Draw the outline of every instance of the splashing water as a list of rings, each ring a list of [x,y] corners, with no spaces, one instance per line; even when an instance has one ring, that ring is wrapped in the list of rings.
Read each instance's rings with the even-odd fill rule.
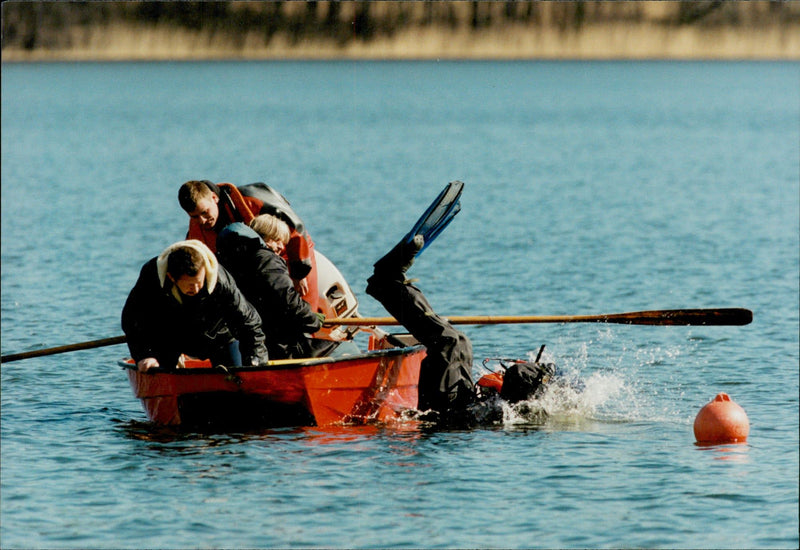
[[[542,394],[523,402],[513,404],[502,402],[504,426],[536,425],[561,430],[581,430],[588,429],[597,424],[609,424],[639,422],[685,422],[679,412],[669,410],[669,400],[659,397],[659,389],[638,378],[638,372],[641,367],[657,365],[665,360],[672,360],[683,353],[681,349],[657,348],[641,349],[623,348],[621,355],[616,356],[603,370],[597,370],[597,359],[590,360],[588,343],[581,343],[575,355],[557,360],[546,350],[540,359],[543,362],[561,363],[558,369],[558,379],[549,385]],[[527,360],[533,362],[538,352],[527,352]],[[484,365],[481,374],[494,370],[503,370],[499,367],[489,368]],[[606,340],[613,337],[606,331],[599,338]]]

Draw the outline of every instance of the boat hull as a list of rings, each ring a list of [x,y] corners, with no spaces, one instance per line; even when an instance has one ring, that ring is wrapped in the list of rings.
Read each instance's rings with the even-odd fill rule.
[[[303,425],[360,424],[395,420],[405,410],[415,409],[418,403],[418,385],[420,365],[426,353],[423,346],[415,346],[372,350],[365,353],[338,358],[274,361],[263,367],[212,368],[208,361],[186,360],[186,368],[170,370],[154,369],[140,374],[131,359],[119,362],[126,370],[134,395],[141,401],[150,421],[165,425],[189,425],[237,422],[264,425]]]

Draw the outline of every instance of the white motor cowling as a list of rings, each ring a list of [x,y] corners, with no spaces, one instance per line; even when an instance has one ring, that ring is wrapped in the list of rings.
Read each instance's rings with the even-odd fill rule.
[[[338,318],[358,317],[358,301],[344,277],[338,269],[327,257],[315,250],[315,255],[317,274],[318,290],[320,299],[318,308],[325,314],[326,318]],[[339,341],[344,340],[350,340],[359,329],[355,326],[335,326],[322,328],[313,336],[320,338]]]

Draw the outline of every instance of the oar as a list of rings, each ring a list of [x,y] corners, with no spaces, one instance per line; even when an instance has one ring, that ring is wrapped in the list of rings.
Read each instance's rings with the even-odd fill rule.
[[[35,350],[13,354],[5,355],[0,358],[0,362],[5,363],[30,358],[51,355],[68,352],[114,345],[121,344],[126,341],[125,335],[72,344],[49,348]]]
[[[722,309],[691,309],[643,311],[623,313],[592,315],[507,316],[451,316],[446,318],[451,324],[476,324],[557,323],[589,322],[646,325],[746,325],[752,321],[752,311],[741,308],[724,308]],[[354,318],[335,318],[326,320],[324,324],[337,325],[373,326],[382,325],[397,325],[401,323],[391,317],[356,317]]]
[[[453,324],[470,324],[481,325],[492,324],[589,322],[664,326],[669,325],[746,325],[752,321],[752,311],[741,308],[725,308],[721,309],[700,309],[658,310],[596,315],[504,316],[451,316],[446,319]],[[126,341],[125,335],[114,337],[2,356],[0,362],[5,363],[23,359],[120,344]],[[346,325],[361,326],[400,325],[399,321],[391,317],[326,318],[325,325]]]

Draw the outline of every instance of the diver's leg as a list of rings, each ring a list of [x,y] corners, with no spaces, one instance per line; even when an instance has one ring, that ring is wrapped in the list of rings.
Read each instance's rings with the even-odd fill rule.
[[[423,246],[423,239],[418,234],[409,245],[401,242],[375,264],[374,274],[368,280],[367,293],[375,298],[418,340],[427,347],[427,358],[422,362],[419,386],[419,409],[424,410],[432,408],[441,412],[462,408],[471,403],[474,397],[474,385],[471,374],[473,357],[471,344],[466,336],[457,330],[445,319],[435,313],[421,290],[405,280],[405,272],[413,262],[414,255]]]

